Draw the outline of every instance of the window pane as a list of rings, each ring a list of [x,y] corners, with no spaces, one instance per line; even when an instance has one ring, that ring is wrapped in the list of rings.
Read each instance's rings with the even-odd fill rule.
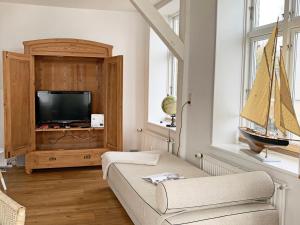
[[[268,39],[262,39],[264,40],[255,41],[254,44],[254,54],[255,62],[254,67],[255,69],[253,79],[255,79],[255,74],[261,60],[262,59],[263,51],[264,48],[267,43]],[[282,45],[283,39],[281,35],[280,37],[278,37],[277,41],[276,58],[276,62],[278,62],[280,53],[280,48]],[[275,70],[277,74],[279,70],[278,66],[278,63],[275,64]]]
[[[300,33],[297,33],[295,39],[296,37],[295,54],[295,69],[293,86],[294,94],[294,105],[298,121],[300,120]]]
[[[271,0],[273,1],[267,0],[256,0],[256,11],[255,15],[256,19],[256,26],[260,26],[276,22],[278,18],[281,20],[283,19],[284,8],[284,4],[285,0]]]
[[[161,109],[161,103],[168,93],[167,89],[168,81],[168,49],[163,42],[155,32],[150,28],[149,49],[149,70],[148,105],[148,121],[153,123],[158,124],[164,119],[166,115]]]
[[[178,36],[179,34],[179,15],[177,15],[173,17],[172,20],[172,27],[174,31]]]
[[[169,81],[169,94],[173,96],[177,96],[177,85],[178,67],[178,61],[176,57],[172,55],[171,56],[170,62]]]
[[[252,65],[252,69],[251,76],[249,80],[250,84],[249,86],[252,86],[255,79],[256,73],[263,55],[264,48],[267,43],[268,39],[262,39],[264,40],[255,41],[253,42],[253,46]],[[278,64],[280,53],[280,48],[282,45],[283,39],[281,35],[277,40],[276,58],[275,71],[278,75],[279,70],[279,66]],[[272,95],[272,97],[271,106],[269,127],[269,131],[275,131],[274,120],[273,121],[274,114],[274,110],[273,112],[274,106],[274,100]],[[253,124],[253,128],[258,129],[256,130],[264,130],[260,127]]]
[[[174,96],[178,95],[177,94],[177,85],[178,67],[178,61],[176,57],[170,52],[169,59],[169,89],[168,94]],[[177,14],[171,17],[170,16],[170,21],[171,27],[176,34],[179,35],[179,15]]]
[[[295,5],[294,3],[295,9],[293,13],[295,13],[293,14],[299,16],[300,14],[299,5],[300,7],[300,0],[295,0]]]

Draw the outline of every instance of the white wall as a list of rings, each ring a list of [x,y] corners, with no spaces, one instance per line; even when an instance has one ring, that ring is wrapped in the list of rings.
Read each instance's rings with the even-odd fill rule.
[[[26,40],[31,40],[45,38],[77,38],[84,39],[106,43],[114,46],[113,55],[124,55],[124,137],[124,143],[125,149],[137,148],[140,147],[141,139],[136,129],[143,126],[144,114],[144,82],[145,62],[146,51],[144,47],[146,39],[147,26],[142,18],[138,13],[132,12],[103,11],[97,10],[73,9],[53,7],[0,3],[0,50],[16,51],[21,52],[23,48],[22,42]],[[3,146],[3,119],[2,96],[0,101],[0,115],[1,123],[0,134],[0,147]],[[2,92],[2,59],[1,57],[0,73],[1,77],[0,86],[0,93]]]
[[[213,125],[213,143],[215,144],[236,143],[239,123],[240,102],[242,78],[243,75],[242,70],[244,61],[243,57],[244,39],[244,0],[219,0],[218,3],[217,28],[216,51],[214,98]]]
[[[189,60],[187,62],[188,72],[185,74],[187,82],[187,87],[183,94],[183,95],[187,96],[190,92],[192,101],[191,105],[186,107],[186,127],[184,136],[186,137],[185,144],[182,149],[182,155],[186,155],[187,160],[196,164],[195,153],[202,151],[208,151],[210,144],[211,146],[212,132],[213,104],[214,88],[215,47],[216,31],[217,0],[211,0],[201,1],[197,0],[190,0],[190,9],[187,28],[190,31],[187,35],[185,39],[187,46],[189,46],[188,55]]]

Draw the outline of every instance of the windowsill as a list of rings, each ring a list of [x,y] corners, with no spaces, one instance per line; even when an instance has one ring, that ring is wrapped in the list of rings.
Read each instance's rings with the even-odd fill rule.
[[[166,125],[170,123],[168,122],[158,122],[148,121],[147,123],[151,126],[158,127],[160,129],[170,130],[169,129],[172,131],[170,132],[176,132],[176,127],[167,127]]]
[[[298,177],[299,169],[299,159],[294,157],[278,153],[273,151],[269,151],[268,156],[269,154],[269,157],[276,160],[278,162],[262,162],[244,152],[249,149],[247,145],[245,144],[213,144],[212,147],[217,151],[224,151],[230,154],[232,154],[236,157],[255,163],[259,164],[286,174],[288,174],[294,177]],[[259,154],[262,157],[266,156],[264,152],[261,152],[263,153]]]

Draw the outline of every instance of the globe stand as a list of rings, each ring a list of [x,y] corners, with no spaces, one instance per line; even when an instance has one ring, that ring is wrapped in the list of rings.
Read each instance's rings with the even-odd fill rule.
[[[166,127],[170,128],[168,130],[168,137],[167,141],[168,147],[168,152],[170,152],[170,144],[171,146],[174,142],[174,141],[171,137],[171,128],[175,128],[176,126],[175,121],[176,115],[175,114],[171,115],[171,124],[167,124]],[[171,149],[172,151],[172,148]]]
[[[166,127],[167,127],[171,128],[176,127],[175,121],[176,115],[174,114],[172,115],[171,116],[171,124],[166,125]]]

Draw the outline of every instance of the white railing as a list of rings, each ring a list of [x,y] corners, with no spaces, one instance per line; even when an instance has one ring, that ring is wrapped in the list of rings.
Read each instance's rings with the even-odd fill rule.
[[[200,168],[207,173],[212,176],[219,176],[237,173],[247,172],[247,170],[240,167],[236,165],[232,165],[216,158],[212,156],[205,154],[200,153],[195,156],[200,159]],[[279,182],[274,182],[275,184],[275,191],[274,195],[270,201],[270,202],[279,212],[280,225],[284,225],[285,217],[286,199],[286,195],[287,185]]]

